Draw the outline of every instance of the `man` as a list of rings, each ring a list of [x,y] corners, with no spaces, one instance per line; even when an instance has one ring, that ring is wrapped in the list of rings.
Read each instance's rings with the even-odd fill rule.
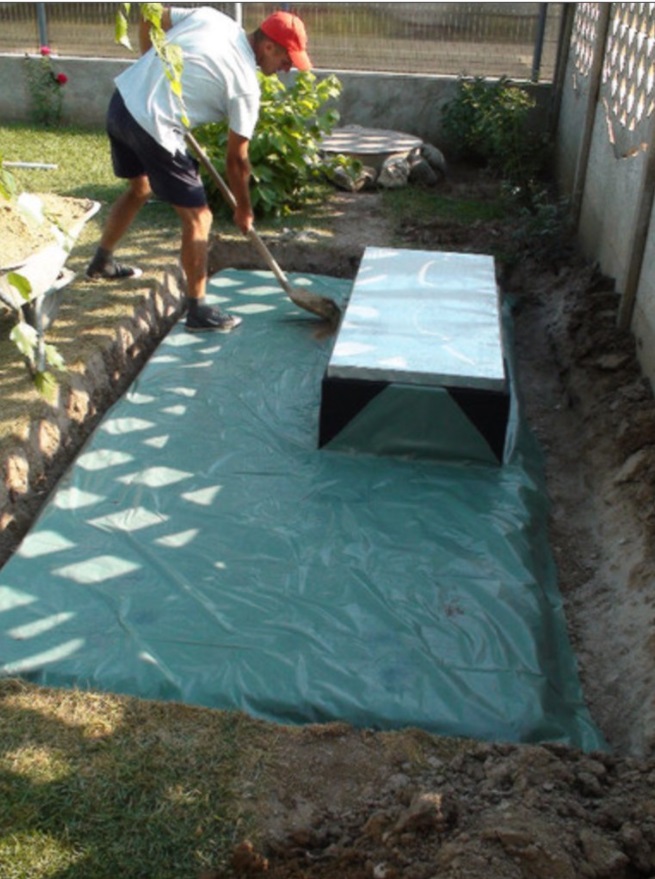
[[[162,62],[150,43],[149,24],[143,21],[138,34],[142,56],[115,80],[116,88],[108,109],[107,126],[115,175],[128,180],[128,187],[111,208],[95,255],[87,269],[88,279],[118,280],[141,275],[140,270],[117,262],[112,254],[145,202],[153,195],[172,204],[180,219],[182,231],[181,262],[186,279],[188,311],[185,327],[192,331],[214,330],[228,332],[242,321],[205,304],[208,241],[212,218],[196,160],[187,153],[179,99],[173,94]],[[235,199],[234,222],[245,235],[253,226],[253,214],[249,194],[249,144],[258,118],[260,95],[256,69],[268,76],[294,67],[303,71],[311,68],[304,25],[296,15],[279,11],[268,17],[255,32],[248,35],[231,18],[211,8],[171,8],[164,10],[161,23],[169,41],[181,48],[183,57],[182,90],[185,112],[191,127],[227,118],[229,128],[225,171]]]

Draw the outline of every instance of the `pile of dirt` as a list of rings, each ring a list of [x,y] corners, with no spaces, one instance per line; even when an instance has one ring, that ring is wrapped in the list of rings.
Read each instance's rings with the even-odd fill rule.
[[[0,269],[19,266],[31,255],[55,242],[53,227],[68,231],[88,212],[92,205],[90,200],[72,198],[45,193],[35,196],[40,202],[39,214],[36,216],[28,211],[19,209],[15,201],[0,201]]]
[[[543,449],[552,504],[551,539],[571,637],[578,656],[585,695],[595,720],[609,743],[608,753],[586,755],[561,745],[519,745],[454,742],[415,731],[380,733],[337,726],[276,729],[276,747],[263,757],[259,773],[244,787],[238,808],[254,829],[248,840],[238,840],[232,867],[206,876],[267,876],[273,879],[549,879],[645,879],[655,876],[655,723],[654,556],[655,406],[648,382],[640,375],[632,336],[616,331],[618,302],[612,283],[563,244],[547,260],[537,247],[498,269],[502,293],[514,300],[518,394]],[[376,193],[335,195],[333,241],[320,247],[297,236],[268,239],[277,257],[288,270],[353,278],[365,247],[399,243]],[[486,253],[511,252],[516,230],[500,220],[471,226],[417,222],[404,226],[402,246]],[[218,237],[212,250],[213,268],[255,266],[249,246]],[[449,194],[471,196],[470,180],[450,179]],[[70,446],[64,453],[73,459],[79,446]]]
[[[655,874],[655,766],[603,754],[585,755],[557,745],[523,746],[432,740],[417,733],[376,735],[329,728],[310,729],[283,740],[276,758],[278,773],[266,776],[267,793],[256,802],[259,839],[242,841],[233,851],[233,875],[277,879],[494,879],[624,879]],[[226,872],[207,873],[203,879],[224,879]]]

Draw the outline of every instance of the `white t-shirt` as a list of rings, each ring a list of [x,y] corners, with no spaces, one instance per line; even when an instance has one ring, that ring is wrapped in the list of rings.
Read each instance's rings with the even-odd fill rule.
[[[255,56],[244,31],[233,19],[209,7],[191,8],[172,7],[171,12],[172,27],[166,35],[169,42],[180,47],[183,55],[182,92],[185,110],[191,127],[227,118],[230,130],[250,140],[258,118],[260,95]],[[130,114],[142,127],[172,154],[185,150],[184,129],[179,99],[173,93],[162,63],[155,50],[151,49],[114,80]]]

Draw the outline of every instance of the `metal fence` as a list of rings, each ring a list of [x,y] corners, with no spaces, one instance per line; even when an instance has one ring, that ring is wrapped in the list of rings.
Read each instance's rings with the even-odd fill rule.
[[[547,3],[332,3],[328,2],[248,3],[207,3],[240,20],[250,32],[270,13],[282,7],[298,13],[308,26],[311,58],[318,69],[396,72],[400,73],[481,76],[552,81],[556,64],[563,4]],[[114,22],[119,3],[0,3],[0,53],[32,53],[46,42],[57,54],[82,57],[129,58],[131,53],[113,42]],[[139,4],[131,4],[131,40],[136,47],[136,20]]]

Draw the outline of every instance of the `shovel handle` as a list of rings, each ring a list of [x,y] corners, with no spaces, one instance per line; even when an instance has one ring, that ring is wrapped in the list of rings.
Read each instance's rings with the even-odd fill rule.
[[[234,210],[237,205],[235,197],[193,134],[187,132],[185,136],[186,141],[193,149],[203,166],[214,182],[229,206]],[[250,240],[273,273],[280,284],[288,295],[294,294],[292,288],[285,274],[264,242],[254,228],[253,226],[246,235]]]

